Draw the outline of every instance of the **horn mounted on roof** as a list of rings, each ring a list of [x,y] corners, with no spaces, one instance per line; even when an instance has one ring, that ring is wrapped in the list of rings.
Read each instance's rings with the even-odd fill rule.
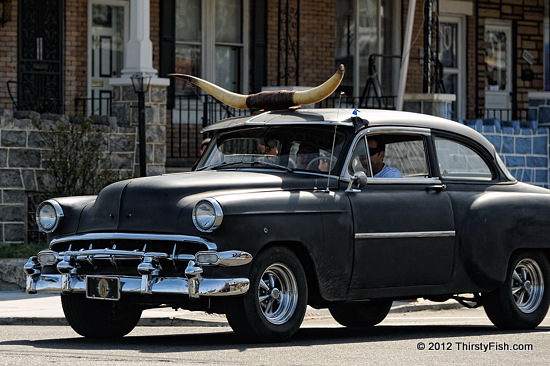
[[[181,78],[199,87],[220,101],[232,107],[242,109],[256,109],[273,110],[286,109],[291,107],[320,102],[332,94],[340,84],[344,76],[345,68],[342,63],[336,72],[329,79],[319,86],[307,90],[299,91],[290,91],[286,90],[276,91],[264,91],[259,93],[248,95],[237,94],[226,90],[214,84],[199,78],[185,74],[170,74],[170,76]]]

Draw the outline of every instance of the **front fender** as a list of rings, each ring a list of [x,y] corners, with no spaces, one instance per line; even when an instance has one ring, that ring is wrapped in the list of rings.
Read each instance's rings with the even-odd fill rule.
[[[311,191],[273,191],[241,194],[221,195],[213,197],[220,203],[224,212],[223,222],[219,229],[209,235],[209,239],[217,243],[220,250],[227,248],[243,250],[255,257],[263,248],[274,243],[291,247],[302,246],[298,251],[308,253],[314,273],[312,278],[317,278],[321,297],[327,300],[341,300],[345,298],[351,274],[353,254],[352,225],[348,200],[337,192]]]

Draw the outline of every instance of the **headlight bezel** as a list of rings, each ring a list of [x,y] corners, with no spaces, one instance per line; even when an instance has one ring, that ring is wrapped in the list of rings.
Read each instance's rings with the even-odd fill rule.
[[[40,231],[47,233],[52,233],[58,228],[64,217],[64,213],[62,207],[57,201],[53,200],[46,200],[39,204],[36,210],[36,222]],[[44,209],[49,209],[53,215],[46,216]],[[48,223],[45,221],[49,219],[54,220],[53,223]]]
[[[212,198],[205,198],[197,202],[193,209],[192,220],[195,226],[199,231],[208,233],[212,232],[218,228],[222,223],[224,214],[221,206],[218,201]]]

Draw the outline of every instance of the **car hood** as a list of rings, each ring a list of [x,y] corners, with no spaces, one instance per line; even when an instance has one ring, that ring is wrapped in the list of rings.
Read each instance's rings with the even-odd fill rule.
[[[327,185],[327,178],[310,174],[243,171],[218,170],[173,174],[135,179],[118,182],[104,188],[93,202],[85,207],[80,218],[77,231],[81,233],[107,231],[164,233],[180,233],[185,227],[178,227],[179,218],[186,209],[189,217],[185,222],[191,224],[190,213],[196,202],[203,198],[239,193],[280,190],[313,190]]]

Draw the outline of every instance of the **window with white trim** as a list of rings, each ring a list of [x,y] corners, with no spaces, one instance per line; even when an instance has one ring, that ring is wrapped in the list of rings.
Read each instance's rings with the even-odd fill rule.
[[[248,0],[176,0],[175,39],[175,72],[194,75],[214,83],[230,91],[242,93],[246,91],[246,59],[247,49],[246,45],[247,31],[245,12],[248,8]],[[176,80],[176,94],[189,94],[193,93],[184,80]]]

